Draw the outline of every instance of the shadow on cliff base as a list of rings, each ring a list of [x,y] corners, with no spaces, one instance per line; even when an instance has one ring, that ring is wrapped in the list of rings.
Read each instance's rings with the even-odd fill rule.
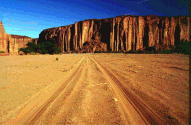
[[[181,28],[180,30],[179,22],[177,20],[177,24],[175,28],[175,32],[174,36],[175,40],[175,43],[174,43],[176,47],[180,42],[180,34]]]
[[[148,33],[149,35],[149,28],[148,24],[146,24],[144,30],[143,44],[144,47],[148,47],[148,42],[149,38]]]
[[[101,26],[99,31],[101,35],[101,42],[108,44],[107,45],[107,50],[111,51],[110,46],[110,37],[111,27],[110,23],[103,23],[105,24]]]

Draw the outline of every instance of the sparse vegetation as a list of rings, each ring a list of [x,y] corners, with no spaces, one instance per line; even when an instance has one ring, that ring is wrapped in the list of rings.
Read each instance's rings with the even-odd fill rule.
[[[0,53],[6,53],[4,51],[0,51]]]
[[[154,46],[149,46],[151,47],[146,47],[146,51],[154,51],[152,52],[156,51],[156,47]]]
[[[60,58],[56,57],[56,61],[60,60],[58,59]]]
[[[175,49],[175,52],[185,54],[191,54],[191,42],[186,41],[188,40],[183,40],[183,38],[177,45]]]
[[[182,39],[182,40],[175,44],[177,45],[173,46],[169,46],[169,49],[166,49],[164,46],[162,50],[157,50],[155,46],[146,47],[145,50],[139,50],[135,51],[131,50],[127,52],[124,53],[132,53],[136,54],[134,53],[145,54],[157,54],[155,53],[164,54],[169,54],[176,53],[187,54],[191,54],[191,42]]]
[[[30,52],[31,55],[35,55],[35,52]]]
[[[136,51],[132,50],[126,52],[124,51],[96,51],[93,53],[122,53],[129,54],[127,53],[140,54],[157,54],[155,53],[164,54],[180,53],[183,54],[191,54],[191,43],[189,41],[185,40],[182,39],[181,41],[177,42],[176,40],[175,45],[176,46],[169,46],[167,50],[166,46],[162,47],[162,49],[157,50],[155,46],[145,47],[144,50],[140,50],[140,49]],[[52,42],[47,41],[42,43],[37,44],[37,45],[32,42],[27,43],[27,47],[25,48],[20,48],[19,51],[23,51],[25,54],[30,53],[31,55],[35,55],[32,53],[49,54],[61,54],[59,47],[58,47]],[[87,53],[84,49],[81,53]],[[4,51],[0,51],[0,53],[5,53]],[[71,53],[74,53],[72,50]]]
[[[46,54],[59,54],[61,52],[59,48],[60,47],[55,46],[54,43],[48,41],[41,43],[37,44],[37,45],[32,42],[27,43],[27,47],[25,48],[20,48],[19,51],[23,51],[25,54],[33,52],[35,53]]]
[[[177,43],[176,42],[176,46],[170,46],[170,49],[168,50],[164,49],[159,51],[160,54],[169,54],[176,53],[185,54],[189,54],[190,56],[191,52],[190,49],[191,51],[191,43],[189,41],[185,40],[182,39],[182,40]]]

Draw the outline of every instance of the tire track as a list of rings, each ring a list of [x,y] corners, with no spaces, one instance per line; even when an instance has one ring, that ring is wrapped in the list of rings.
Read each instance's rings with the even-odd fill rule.
[[[114,73],[110,70],[98,62],[94,60],[94,59],[90,57],[95,63],[97,66],[104,74],[110,82],[112,84],[113,88],[118,95],[121,99],[121,104],[122,102],[123,107],[126,111],[127,112],[132,113],[134,112],[129,112],[129,103],[131,104],[138,114],[139,114],[146,124],[153,124],[158,125],[156,124],[162,125],[166,123],[150,108],[150,107],[145,104],[143,100],[142,100],[138,97],[130,90],[124,87],[123,86],[124,83],[123,82],[118,79],[120,78],[115,77]]]
[[[110,85],[111,85],[114,92],[118,98],[124,112],[125,117],[129,119],[130,123],[137,124],[161,124],[159,125],[165,124],[161,118],[151,109],[139,98],[132,92],[128,89],[124,87],[123,86],[124,83],[118,78],[115,76],[113,72],[89,56],[86,56],[81,59],[73,70],[72,70],[64,83],[54,91],[53,91],[51,96],[49,95],[45,101],[41,102],[39,102],[36,98],[29,103],[31,104],[24,107],[18,114],[17,116],[8,123],[6,124],[35,124],[39,119],[51,105],[56,106],[52,104],[59,100],[61,98],[58,96],[62,96],[62,93],[69,91],[75,86],[75,81],[78,81],[78,79],[81,79],[81,74],[82,70],[85,71],[83,77],[86,73],[87,75],[87,70],[84,68],[85,62],[84,58],[92,60],[96,66],[96,69],[100,71],[104,76]],[[73,104],[75,100],[73,97],[76,97],[74,93],[68,101],[71,101],[71,104]],[[54,121],[58,120],[58,122],[61,118],[58,113],[55,118],[51,123],[55,123]],[[70,110],[69,108],[73,106],[69,104],[67,111],[64,112],[67,114],[63,114],[62,117],[65,117]],[[43,96],[41,92],[40,98],[44,97]],[[48,94],[44,93],[43,94],[47,95]],[[42,104],[37,104],[40,103]]]
[[[68,76],[66,76],[67,80],[62,83],[62,85],[55,91],[50,92],[54,94],[50,95],[47,95],[47,93],[51,87],[52,86],[47,87],[44,91],[36,96],[29,104],[25,105],[25,107],[18,113],[16,117],[11,119],[8,123],[3,123],[6,124],[33,124],[38,118],[46,109],[56,98],[69,84],[69,83],[73,81],[80,72],[84,64],[84,56],[75,66],[75,68],[71,71],[70,72]],[[49,97],[44,97],[42,96],[46,95]],[[47,100],[43,99],[46,98]]]

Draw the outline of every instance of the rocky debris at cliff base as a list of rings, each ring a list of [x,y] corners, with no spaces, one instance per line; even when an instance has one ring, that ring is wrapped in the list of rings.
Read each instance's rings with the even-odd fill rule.
[[[6,53],[0,53],[0,56],[8,56],[10,54]]]
[[[106,53],[107,49],[107,44],[99,41],[91,40],[93,41],[88,41],[84,43],[82,48],[80,52],[94,52],[92,53],[96,52],[100,52],[105,51]]]
[[[25,55],[23,51],[19,51],[19,53],[17,54],[21,55]]]

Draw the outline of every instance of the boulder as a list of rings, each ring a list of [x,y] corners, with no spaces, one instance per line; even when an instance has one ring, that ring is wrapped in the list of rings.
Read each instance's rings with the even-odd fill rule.
[[[23,51],[19,51],[18,54],[21,55],[25,55]]]

